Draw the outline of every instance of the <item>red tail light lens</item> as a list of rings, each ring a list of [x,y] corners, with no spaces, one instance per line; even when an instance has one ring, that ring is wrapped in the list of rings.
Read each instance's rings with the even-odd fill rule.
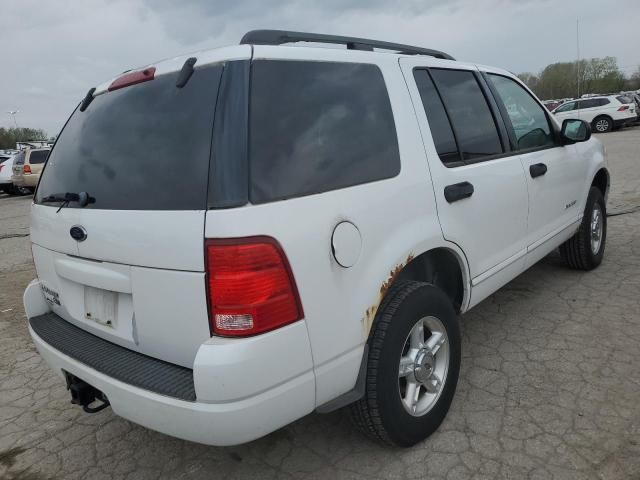
[[[32,172],[30,166],[31,165],[24,165],[23,168],[23,173],[27,174],[31,174]]]
[[[137,84],[147,81],[153,80],[155,75],[156,67],[150,67],[140,71],[135,71],[127,73],[121,76],[112,82],[108,88],[108,91],[111,91]]]
[[[283,250],[274,238],[267,237],[250,237],[239,239],[206,240],[208,302],[211,330],[213,334],[225,336],[248,336],[272,330],[296,321],[303,317],[302,309],[294,278]]]
[[[620,107],[619,106],[618,111],[624,111],[629,109],[630,108],[629,105],[624,105]]]

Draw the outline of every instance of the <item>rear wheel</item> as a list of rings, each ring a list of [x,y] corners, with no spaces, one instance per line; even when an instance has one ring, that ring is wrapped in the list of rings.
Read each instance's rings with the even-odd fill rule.
[[[595,187],[591,187],[586,204],[583,218],[580,226],[577,232],[568,240],[560,246],[560,252],[562,257],[569,266],[576,269],[591,270],[597,267],[602,261],[606,242],[607,226],[606,207],[603,196],[600,190]]]
[[[430,284],[418,282],[405,282],[393,287],[381,305],[371,334],[366,381],[365,397],[351,406],[352,417],[356,425],[370,437],[392,445],[408,447],[424,439],[436,430],[446,416],[456,389],[461,359],[460,330],[457,315],[448,297],[438,288]]]
[[[611,118],[605,115],[597,117],[593,120],[592,125],[592,129],[599,133],[603,133],[611,131],[613,128],[613,122]]]

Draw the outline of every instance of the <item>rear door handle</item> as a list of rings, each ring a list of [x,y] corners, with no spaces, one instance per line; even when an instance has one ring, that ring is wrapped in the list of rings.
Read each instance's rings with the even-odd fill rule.
[[[541,176],[546,174],[547,170],[547,166],[543,163],[540,163],[536,164],[530,165],[529,169],[531,177],[534,178]]]
[[[462,199],[471,197],[474,192],[474,188],[472,184],[466,181],[459,183],[455,184],[446,186],[444,190],[444,194],[445,198],[448,203],[452,203]]]

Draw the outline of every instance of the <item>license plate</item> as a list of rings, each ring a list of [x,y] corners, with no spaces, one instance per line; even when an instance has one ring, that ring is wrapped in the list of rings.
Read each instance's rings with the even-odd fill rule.
[[[94,321],[99,324],[113,328],[116,326],[116,314],[117,296],[116,292],[86,286],[84,290],[85,302],[85,318]]]

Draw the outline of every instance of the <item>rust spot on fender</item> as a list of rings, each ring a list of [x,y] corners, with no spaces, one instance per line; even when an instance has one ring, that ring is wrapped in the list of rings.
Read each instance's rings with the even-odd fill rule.
[[[404,267],[414,259],[414,255],[410,253],[407,257],[406,261],[397,265],[389,272],[389,276],[387,280],[381,285],[380,290],[380,301],[387,295],[388,290]]]
[[[405,261],[397,265],[389,272],[389,276],[380,286],[378,302],[365,310],[365,315],[363,319],[364,332],[364,338],[367,339],[380,304],[386,295],[389,289],[405,266],[412,261],[415,257],[411,252],[407,257]]]

